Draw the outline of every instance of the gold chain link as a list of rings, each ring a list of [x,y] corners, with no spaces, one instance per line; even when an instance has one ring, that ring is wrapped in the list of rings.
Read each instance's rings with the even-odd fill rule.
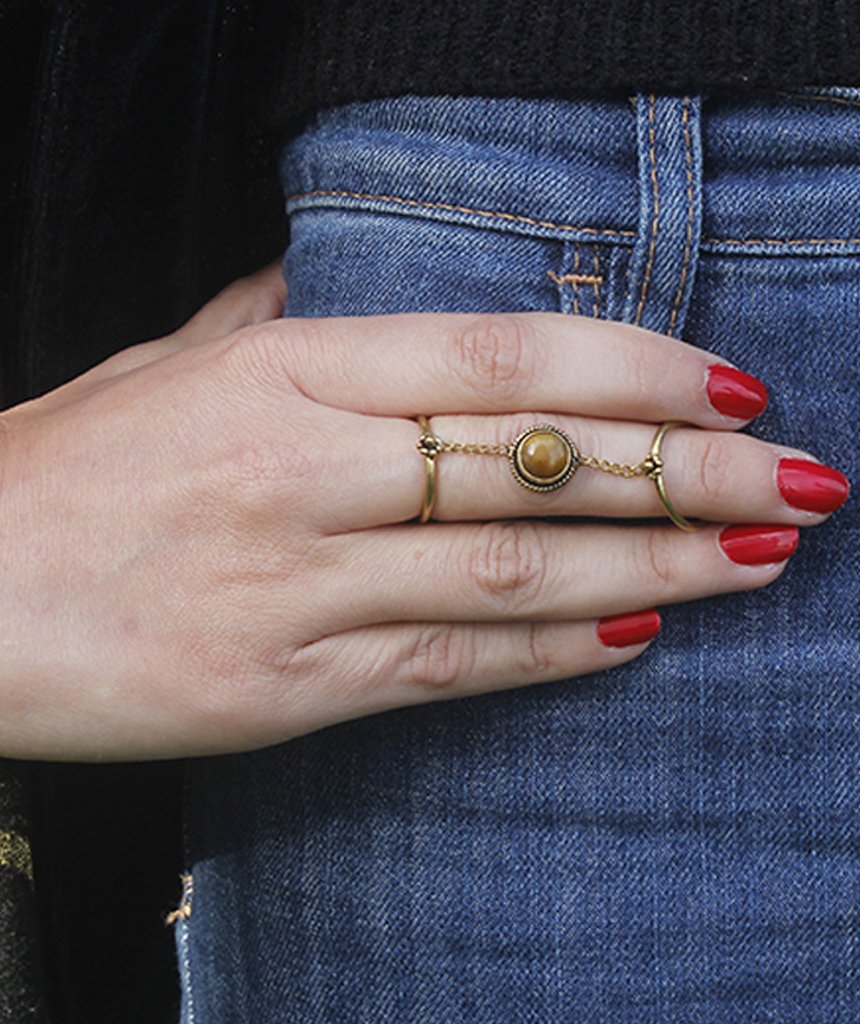
[[[442,445],[441,452],[456,452],[469,454],[509,456],[512,448],[511,444],[469,443],[443,441],[440,439]]]
[[[650,463],[646,460],[635,466],[617,463],[604,459],[599,459],[589,456],[581,458],[581,465],[620,477],[631,478],[647,475]]]
[[[580,465],[596,470],[624,478],[630,478],[652,475],[654,470],[651,458],[648,457],[637,465],[622,464],[590,456],[580,457]],[[438,437],[438,453],[445,452],[510,457],[513,445],[509,444],[470,443],[446,441]]]
[[[511,457],[514,449],[514,443],[500,444],[481,442],[468,443],[444,440],[438,436],[424,432],[420,438],[417,446],[423,454],[431,459],[444,452]],[[636,465],[623,464],[590,456],[579,456],[579,462],[582,466],[627,479],[644,476],[655,479],[662,473],[662,460],[659,455],[649,453],[644,460]]]

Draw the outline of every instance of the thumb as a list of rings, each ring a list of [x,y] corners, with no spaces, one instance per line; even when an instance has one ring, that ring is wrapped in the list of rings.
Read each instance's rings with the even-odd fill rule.
[[[259,270],[247,276],[237,279],[222,289],[183,325],[170,336],[175,349],[222,337],[242,327],[264,322],[282,315],[287,292],[287,286],[283,276],[280,257]]]

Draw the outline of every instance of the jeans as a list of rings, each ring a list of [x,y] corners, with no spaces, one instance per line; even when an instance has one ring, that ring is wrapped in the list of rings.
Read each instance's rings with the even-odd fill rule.
[[[786,573],[769,588],[663,608],[664,631],[641,658],[604,674],[384,712],[257,752],[188,760],[185,783],[186,900],[174,934],[182,985],[182,1024],[520,1024],[855,1024],[860,1018],[858,735],[858,508],[851,499],[828,523],[806,532]],[[283,149],[282,174],[292,230],[283,266],[290,290],[284,315],[298,317],[426,311],[541,310],[634,323],[711,350],[767,381],[772,401],[749,432],[803,450],[858,479],[858,362],[860,358],[860,89],[800,87],[791,90],[574,100],[412,96],[343,105],[312,116]]]

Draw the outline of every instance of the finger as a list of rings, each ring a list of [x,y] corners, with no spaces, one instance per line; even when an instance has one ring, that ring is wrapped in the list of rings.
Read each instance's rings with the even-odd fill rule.
[[[755,537],[737,540],[737,528],[710,527],[691,535],[670,526],[623,527],[608,525],[543,523],[533,520],[512,520],[477,524],[436,524],[379,528],[326,540],[338,570],[320,579],[314,591],[315,627],[327,632],[391,621],[550,621],[583,619],[765,586],[777,578],[798,542],[797,527],[760,526],[759,548],[755,553]]]
[[[242,327],[251,326],[282,316],[288,288],[283,275],[282,256],[253,273],[238,279],[229,284],[204,305],[201,309],[172,335],[175,347],[185,347],[225,336]]]
[[[653,480],[644,475],[624,477],[617,467],[640,467],[653,442],[656,425],[536,414],[511,417],[434,417],[431,423],[440,438],[508,443],[528,427],[547,419],[559,426],[574,442],[581,455],[603,460],[603,471],[585,463],[566,484],[554,491],[533,492],[518,484],[506,458],[449,453],[437,456],[437,495],[433,518],[440,521],[490,519],[517,516],[665,517],[666,513]],[[820,522],[847,499],[850,484],[838,471],[822,466],[810,454],[738,433],[678,428],[665,435],[661,449],[664,482],[674,506],[686,517],[717,522],[769,522],[811,525]],[[804,501],[784,487],[785,464],[800,459],[809,470],[809,489],[828,487],[818,500]],[[405,513],[410,505],[405,495],[400,499]]]
[[[630,661],[642,653],[659,628],[659,615],[653,611],[610,622],[587,621],[520,624],[478,624],[394,623],[329,635],[304,647],[290,659],[291,672],[315,679],[314,702],[295,701],[294,691],[286,691],[284,697],[291,704],[286,710],[298,735],[338,722],[398,707],[472,695],[599,672]],[[284,708],[268,709],[273,742],[283,742]]]
[[[820,465],[808,454],[737,433],[678,428],[667,433],[662,446],[664,484],[674,506],[686,517],[720,522],[816,524],[846,500],[849,483],[838,471]],[[426,484],[426,458],[415,447],[421,431],[416,421],[352,415],[341,410],[330,410],[332,433],[314,426],[314,435],[326,440],[326,452],[319,457],[319,483],[331,498],[320,505],[319,529],[329,534],[413,520],[420,512]],[[519,484],[505,456],[443,452],[435,457],[436,498],[432,518],[439,522],[487,520],[517,517],[667,518],[654,482],[644,475],[626,478],[583,465],[557,490],[536,493]],[[430,421],[439,439],[505,445],[534,423],[550,421],[566,432],[582,454],[633,467],[641,463],[651,447],[656,425],[524,412],[513,416],[437,416]],[[812,502],[785,486],[785,466],[797,464],[808,468]]]
[[[676,418],[715,429],[734,429],[763,410],[767,399],[764,385],[712,354],[638,326],[586,317],[534,312],[474,316],[470,314],[400,314],[354,318],[288,319],[272,325],[271,336],[283,346],[283,370],[302,392],[325,404],[376,414],[405,416],[465,412],[503,412],[540,408],[575,414],[656,422]]]

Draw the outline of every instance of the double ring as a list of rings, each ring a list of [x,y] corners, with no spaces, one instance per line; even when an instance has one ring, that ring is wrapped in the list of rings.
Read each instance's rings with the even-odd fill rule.
[[[635,466],[583,455],[566,432],[551,423],[537,423],[524,430],[508,444],[470,443],[446,441],[436,436],[426,416],[421,415],[416,418],[422,432],[416,446],[426,460],[425,492],[419,519],[424,524],[431,518],[437,494],[436,461],[439,455],[446,452],[484,455],[494,455],[506,457],[515,480],[522,486],[536,492],[547,492],[555,490],[567,483],[581,466],[626,478],[644,476],[653,481],[660,501],[670,520],[681,530],[693,531],[698,528],[680,513],[669,498],[663,474],[662,443],[667,433],[675,427],[685,425],[678,420],[662,423],[654,435],[647,456]]]

